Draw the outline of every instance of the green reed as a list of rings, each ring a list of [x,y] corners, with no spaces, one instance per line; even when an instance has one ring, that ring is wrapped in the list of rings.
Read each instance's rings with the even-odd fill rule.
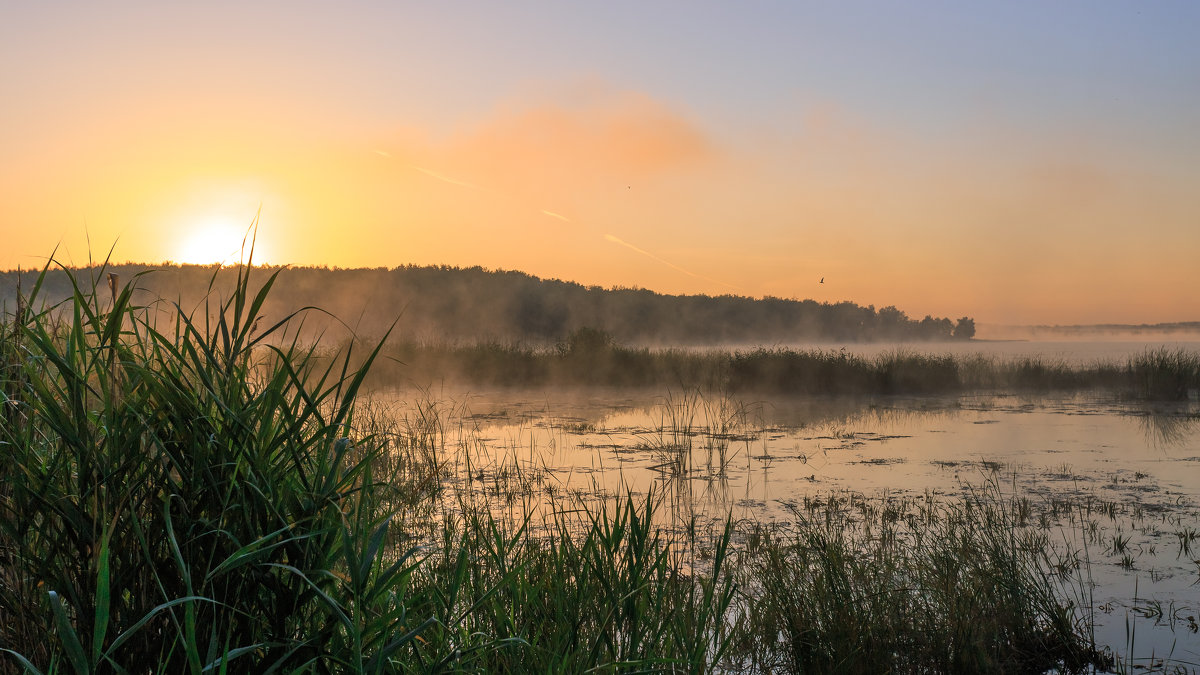
[[[389,359],[373,370],[372,381],[377,384],[451,382],[473,385],[517,387],[588,386],[660,388],[696,388],[736,392],[795,395],[923,395],[981,392],[1071,392],[1097,390],[1145,400],[1195,400],[1200,398],[1200,354],[1183,350],[1152,349],[1121,362],[1072,363],[1044,356],[1013,357],[937,354],[899,348],[871,357],[831,349],[760,348],[747,351],[656,349],[623,346],[589,333],[579,336],[577,332],[551,350],[516,344],[427,344],[403,342],[384,348]]]
[[[252,285],[250,267],[242,267],[232,294],[191,309],[160,302],[138,305],[137,283],[105,289],[95,281],[73,279],[74,295],[64,303],[40,308],[36,285],[0,333],[0,672],[879,672],[953,672],[1074,670],[1095,661],[1086,624],[1053,586],[1045,541],[1017,520],[1003,498],[982,495],[960,502],[873,505],[863,500],[798,506],[791,533],[753,526],[668,529],[655,524],[656,496],[571,496],[540,510],[527,504],[546,483],[512,459],[503,466],[474,467],[446,440],[452,412],[429,401],[400,421],[365,405],[358,396],[381,348],[350,344],[335,357],[299,342],[292,315],[267,324],[260,310],[277,277]],[[815,361],[833,381],[856,368],[868,373],[849,382],[913,384],[915,362],[903,355],[864,366],[853,357],[826,354]],[[618,364],[660,357],[593,339],[555,351],[551,368],[572,374],[596,357]],[[687,396],[669,403],[661,436],[688,446],[699,402]],[[680,351],[654,377],[702,372]],[[727,433],[743,412],[719,410]],[[948,377],[952,365],[933,358],[926,365]],[[493,494],[480,499],[474,485],[487,479]]]
[[[388,658],[407,647],[432,617],[407,615],[395,598],[411,574],[416,552],[392,546],[387,503],[390,477],[376,475],[377,439],[354,428],[353,414],[364,371],[350,369],[346,358],[318,368],[312,352],[287,333],[288,317],[263,327],[259,310],[275,279],[271,276],[253,293],[249,267],[242,267],[230,298],[211,298],[197,309],[135,303],[136,284],[121,286],[112,278],[110,294],[72,276],[74,295],[65,302],[13,317],[3,336],[5,422],[0,432],[0,587],[0,648],[29,670],[200,672],[214,668],[231,671],[288,671],[338,666],[352,672],[382,672]],[[40,280],[22,306],[37,308]],[[158,315],[168,311],[168,329],[159,329]]]
[[[11,318],[0,339],[4,423],[0,438],[0,670],[21,672],[403,672],[560,670],[653,668],[704,671],[722,651],[711,642],[732,592],[718,563],[709,579],[682,574],[671,547],[652,526],[652,502],[629,498],[593,509],[583,505],[555,514],[549,539],[473,508],[442,518],[442,537],[430,539],[432,502],[442,494],[448,470],[443,411],[430,406],[398,424],[358,413],[357,395],[377,349],[360,358],[348,352],[335,359],[298,343],[286,317],[264,327],[260,309],[276,278],[252,286],[249,267],[239,269],[234,295],[194,308],[135,304],[136,283],[106,292],[93,281],[76,280],[72,299]],[[37,285],[21,307],[37,307]]]
[[[745,663],[760,672],[824,673],[928,672],[941,673],[1080,672],[1109,664],[1090,639],[1089,607],[1078,607],[1055,576],[1056,560],[1045,529],[1020,524],[1020,503],[991,486],[960,499],[942,500],[933,497],[869,499],[857,494],[836,494],[795,505],[789,528],[759,526],[752,531],[743,566],[753,619],[746,623]]]

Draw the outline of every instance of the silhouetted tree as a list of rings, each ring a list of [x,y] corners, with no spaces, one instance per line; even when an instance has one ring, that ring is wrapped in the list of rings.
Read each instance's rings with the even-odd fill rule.
[[[568,316],[568,309],[557,296],[533,285],[523,285],[516,293],[513,302],[511,320],[515,322],[514,332],[519,331],[535,338],[548,339],[561,335]]]
[[[975,321],[971,318],[967,317],[963,317],[958,320],[953,332],[954,339],[967,340],[973,338],[976,332]]]

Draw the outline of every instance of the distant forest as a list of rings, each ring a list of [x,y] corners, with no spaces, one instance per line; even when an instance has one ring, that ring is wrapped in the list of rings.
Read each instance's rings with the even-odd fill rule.
[[[407,266],[394,268],[351,269],[300,267],[266,267],[254,269],[251,285],[260,286],[275,272],[279,274],[263,309],[271,323],[304,306],[317,307],[332,315],[363,337],[380,336],[397,320],[394,336],[406,341],[446,343],[494,343],[553,344],[583,327],[603,331],[621,344],[645,346],[670,345],[753,345],[816,342],[923,341],[972,339],[976,329],[972,318],[911,318],[893,306],[878,309],[849,302],[828,303],[767,297],[759,299],[740,296],[668,295],[637,288],[604,288],[557,280],[544,280],[521,272],[439,266]],[[206,293],[211,286],[210,300],[228,297],[235,270],[213,266],[121,264],[102,269],[91,267],[74,270],[80,284],[96,284],[107,299],[105,273],[117,273],[123,285],[136,280],[141,302],[178,302],[186,309],[202,309]],[[45,279],[38,304],[56,302],[72,293],[68,276],[61,270],[51,270]],[[18,272],[0,272],[0,303],[9,314],[15,307]],[[338,333],[342,327],[324,313],[307,312],[304,330]],[[20,273],[23,295],[29,295],[39,273],[35,270]]]

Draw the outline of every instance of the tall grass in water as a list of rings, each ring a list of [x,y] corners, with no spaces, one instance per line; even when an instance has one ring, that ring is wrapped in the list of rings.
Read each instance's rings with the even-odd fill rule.
[[[763,525],[750,534],[743,571],[754,619],[746,624],[745,643],[740,649],[748,666],[760,672],[827,673],[926,672],[937,673],[1008,673],[1081,672],[1108,665],[1108,659],[1094,648],[1086,609],[1078,609],[1053,574],[1055,560],[1044,529],[1022,525],[1019,502],[1004,497],[994,486],[960,500],[943,501],[933,498],[868,499],[856,494],[834,495],[795,506],[791,531]]]
[[[261,305],[275,278],[253,292],[248,268],[240,268],[233,296],[191,313],[175,307],[167,330],[154,324],[159,308],[135,306],[132,286],[108,294],[81,283],[67,303],[35,311],[39,288],[0,334],[0,390],[3,394],[0,476],[0,669],[58,672],[703,672],[717,670],[877,672],[882,665],[909,672],[961,672],[995,663],[1021,669],[1072,668],[1087,657],[1085,635],[1063,604],[1046,595],[1038,542],[1022,540],[1008,519],[987,517],[986,502],[941,510],[877,511],[854,531],[833,511],[798,510],[796,539],[769,530],[754,531],[745,552],[732,555],[733,529],[727,526],[706,547],[656,528],[651,498],[558,504],[543,520],[500,518],[463,495],[464,480],[448,480],[443,413],[431,407],[407,422],[407,439],[391,438],[375,420],[363,420],[355,401],[365,372],[348,353],[333,361],[296,342],[285,319],[259,329]],[[668,424],[678,446],[685,444],[696,403],[686,398]],[[458,501],[431,520],[442,536],[427,539],[431,501]],[[371,349],[360,365],[369,367],[378,352]]]
[[[1135,392],[1143,398],[1169,400],[1200,400],[1200,354],[1183,350],[1173,350],[1162,348],[1148,351],[1136,357],[1130,359],[1126,371]]]
[[[114,287],[111,296],[73,278],[74,296],[60,305],[16,315],[0,337],[5,415],[0,444],[0,645],[8,657],[1,664],[81,672],[140,671],[177,672],[328,669],[378,673],[395,653],[414,647],[413,637],[433,619],[406,615],[404,595],[416,558],[391,544],[387,483],[374,473],[380,445],[370,436],[356,436],[352,418],[362,374],[345,368],[346,360],[315,370],[311,352],[288,338],[286,319],[260,329],[260,307],[275,277],[251,293],[250,267],[241,267],[233,295],[190,313],[176,306],[166,331],[153,321],[158,308],[136,306],[133,286]],[[39,287],[34,287],[23,308],[37,307]]]
[[[1046,356],[999,357],[982,354],[967,355],[933,354],[902,348],[869,357],[842,350],[819,349],[761,348],[745,351],[653,349],[620,346],[606,332],[580,327],[551,349],[493,343],[471,344],[421,344],[402,342],[386,347],[387,359],[372,371],[376,383],[455,381],[475,385],[528,387],[591,386],[678,388],[806,395],[930,395],[988,391],[1042,392],[1103,391],[1147,400],[1200,400],[1200,354],[1184,350],[1154,349],[1126,359],[1084,364]]]
[[[439,484],[445,467],[437,409],[408,425],[409,438],[393,438],[378,420],[357,423],[355,398],[364,377],[349,354],[334,361],[296,343],[285,319],[259,330],[260,308],[276,277],[252,293],[248,267],[239,269],[235,294],[191,313],[175,307],[168,331],[153,322],[160,308],[135,306],[132,286],[107,295],[92,284],[76,284],[72,298],[59,305],[14,316],[0,338],[4,424],[0,433],[0,672],[507,672],[575,670],[707,670],[723,651],[718,631],[733,592],[718,561],[709,580],[682,572],[671,546],[654,528],[650,503],[629,497],[598,508],[580,505],[552,514],[549,539],[467,507],[442,521],[443,537],[418,550],[394,524],[431,516],[427,501],[448,497]],[[36,286],[25,308],[39,302]]]
[[[607,672],[619,673],[660,672],[711,673],[730,646],[725,618],[735,591],[726,569],[732,526],[714,536],[704,571],[681,563],[684,547],[655,524],[656,497],[636,498],[627,496],[590,504],[573,498],[536,521],[529,516],[512,524],[485,508],[463,508],[461,515],[443,524],[441,546],[422,571],[427,585],[446,590],[435,609],[439,622],[422,637],[434,643],[447,638],[446,626],[457,626],[458,642],[471,650],[474,641],[488,639],[518,643],[509,649],[474,649],[470,666],[475,672],[542,673]]]

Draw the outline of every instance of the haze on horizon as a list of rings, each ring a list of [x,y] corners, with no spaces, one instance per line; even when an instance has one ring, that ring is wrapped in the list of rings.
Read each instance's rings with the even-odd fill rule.
[[[0,36],[0,269],[40,265],[57,245],[63,259],[80,264],[115,247],[115,260],[201,262],[235,259],[240,237],[261,206],[257,260],[277,264],[384,267],[412,264],[479,265],[604,286],[640,286],[667,293],[769,295],[898,307],[912,315],[963,316],[994,324],[1156,323],[1200,320],[1200,203],[1194,198],[1200,175],[1200,5],[1191,2],[829,3],[452,3],[35,3],[6,6]]]

